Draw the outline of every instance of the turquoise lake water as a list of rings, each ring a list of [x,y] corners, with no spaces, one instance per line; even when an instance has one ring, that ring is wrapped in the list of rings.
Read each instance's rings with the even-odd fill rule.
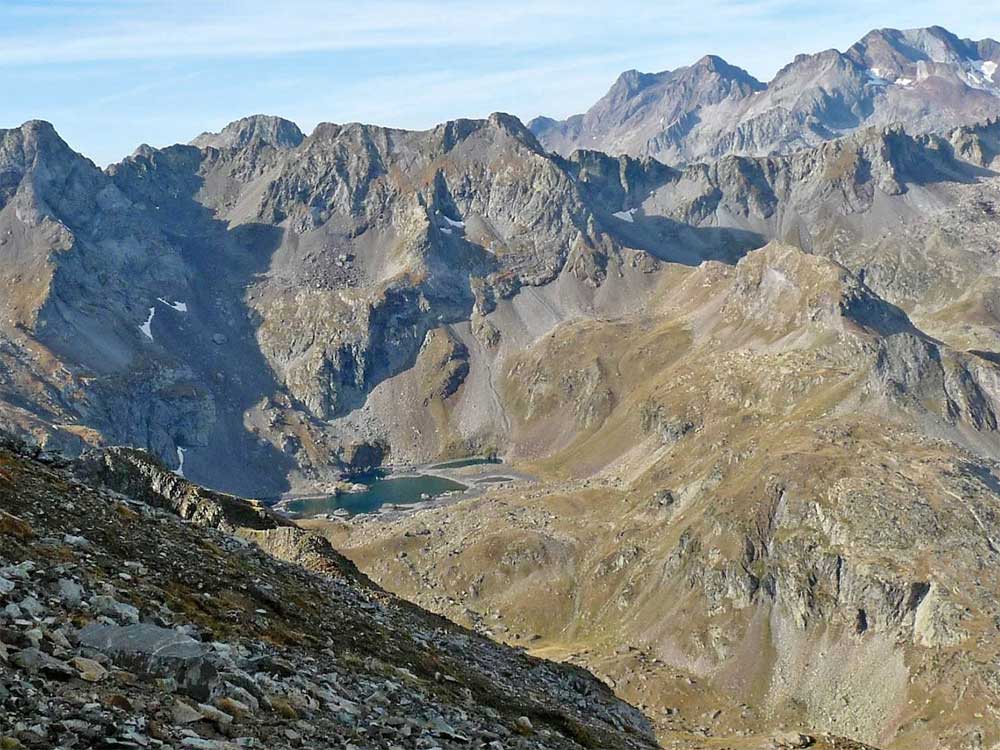
[[[366,490],[354,493],[346,493],[325,498],[303,499],[291,501],[285,507],[286,511],[292,515],[308,517],[333,512],[342,508],[353,514],[372,512],[385,504],[408,504],[420,501],[422,495],[434,497],[447,492],[465,490],[467,485],[440,477],[427,475],[401,477],[380,477],[362,483],[368,485]]]

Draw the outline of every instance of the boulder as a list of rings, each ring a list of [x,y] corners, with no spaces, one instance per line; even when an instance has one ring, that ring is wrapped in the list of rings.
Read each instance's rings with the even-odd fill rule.
[[[84,628],[79,635],[80,644],[106,654],[119,666],[144,675],[156,677],[171,677],[177,680],[180,690],[196,700],[203,701],[208,700],[219,681],[218,670],[210,660],[208,648],[192,638],[176,631],[149,624],[139,624],[124,626],[93,624]]]

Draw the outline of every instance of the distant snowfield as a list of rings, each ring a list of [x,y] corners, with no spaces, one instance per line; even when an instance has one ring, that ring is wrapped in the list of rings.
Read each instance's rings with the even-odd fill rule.
[[[991,90],[997,82],[994,77],[998,66],[994,61],[973,60],[965,63],[961,72],[961,76],[966,83],[973,88]]]
[[[634,223],[634,214],[637,209],[633,208],[626,211],[622,211],[614,213],[613,216],[617,218],[630,223]]]

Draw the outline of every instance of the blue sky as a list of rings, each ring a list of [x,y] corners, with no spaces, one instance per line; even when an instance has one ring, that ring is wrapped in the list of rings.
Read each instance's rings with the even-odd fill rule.
[[[293,118],[307,133],[320,121],[359,121],[421,129],[457,116],[479,117],[500,109],[527,119],[539,114],[562,117],[588,108],[626,68],[655,71],[686,65],[707,53],[718,54],[766,81],[797,53],[847,47],[872,28],[943,25],[961,36],[1000,38],[1000,18],[996,0],[925,1],[803,0],[615,0],[486,0],[241,0],[0,0],[0,129],[34,118],[49,119],[72,146],[102,165],[120,159],[144,141],[157,147],[187,140],[247,114],[261,112]]]

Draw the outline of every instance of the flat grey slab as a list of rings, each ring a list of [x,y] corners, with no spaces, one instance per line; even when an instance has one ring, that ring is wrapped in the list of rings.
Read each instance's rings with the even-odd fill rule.
[[[145,657],[156,660],[176,660],[184,662],[204,657],[207,653],[207,647],[190,637],[176,631],[149,624],[140,624],[121,626],[94,623],[85,627],[79,634],[81,644],[111,655]]]

